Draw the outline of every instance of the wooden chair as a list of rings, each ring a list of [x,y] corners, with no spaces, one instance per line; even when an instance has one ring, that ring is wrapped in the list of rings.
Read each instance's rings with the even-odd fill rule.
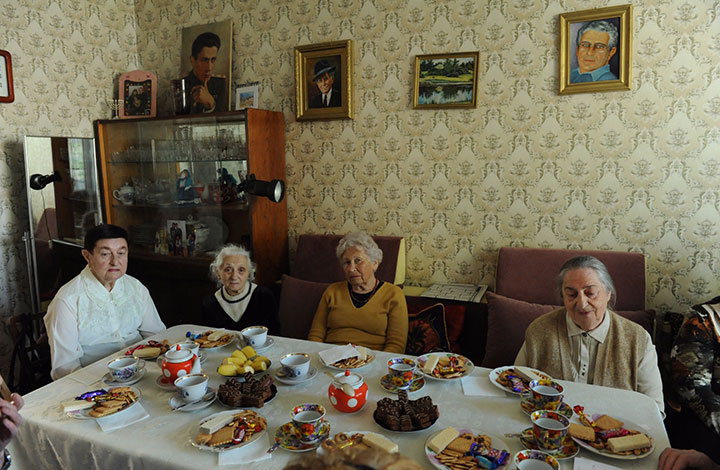
[[[51,366],[51,360],[47,334],[44,331],[43,319],[44,313],[39,314],[23,314],[12,316],[9,322],[9,330],[14,342],[9,372],[8,383],[10,389],[21,394],[26,394],[52,381],[50,376]],[[19,369],[16,374],[17,365]]]

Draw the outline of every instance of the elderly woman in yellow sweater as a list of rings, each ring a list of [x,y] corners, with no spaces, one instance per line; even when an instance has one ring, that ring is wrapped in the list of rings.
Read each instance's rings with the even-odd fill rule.
[[[408,327],[408,313],[404,294],[400,288],[390,283],[381,281],[375,277],[375,273],[382,259],[383,253],[372,238],[364,232],[355,232],[349,234],[339,241],[336,252],[347,280],[330,285],[323,294],[313,320],[308,339],[312,341],[340,344],[353,343],[377,350],[399,353],[404,353],[407,339]]]

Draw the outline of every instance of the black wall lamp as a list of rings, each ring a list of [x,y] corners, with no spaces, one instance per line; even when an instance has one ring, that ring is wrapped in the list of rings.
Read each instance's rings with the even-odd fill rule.
[[[282,201],[285,193],[285,183],[281,180],[275,179],[268,182],[268,181],[257,180],[254,174],[250,174],[246,179],[239,183],[238,190],[247,192],[247,193],[268,198],[273,202],[278,203]]]
[[[37,190],[41,190],[51,183],[58,181],[63,181],[58,171],[54,171],[52,174],[48,175],[34,174],[30,176],[29,184],[31,189]]]

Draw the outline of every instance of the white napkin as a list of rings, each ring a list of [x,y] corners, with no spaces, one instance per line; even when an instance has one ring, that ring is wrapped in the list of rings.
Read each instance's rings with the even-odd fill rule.
[[[338,361],[352,357],[356,357],[360,355],[358,351],[351,343],[346,345],[333,347],[322,351],[318,353],[322,361],[327,365],[332,364]]]
[[[140,403],[136,403],[129,408],[120,412],[104,417],[95,420],[103,432],[110,432],[130,425],[143,420],[150,416]]]
[[[106,363],[100,361],[78,370],[69,375],[70,378],[84,385],[91,385],[101,380],[105,373],[109,373]]]
[[[580,456],[576,456],[574,460],[573,469],[576,470],[619,470],[619,468],[608,464],[596,461],[591,460]]]
[[[495,396],[502,397],[506,396],[506,393],[491,384],[487,376],[477,377],[479,376],[468,376],[461,379],[464,394],[470,396]]]
[[[218,465],[233,465],[250,463],[256,461],[268,459],[273,456],[266,451],[270,448],[269,434],[266,432],[264,436],[245,446],[235,449],[218,453]]]

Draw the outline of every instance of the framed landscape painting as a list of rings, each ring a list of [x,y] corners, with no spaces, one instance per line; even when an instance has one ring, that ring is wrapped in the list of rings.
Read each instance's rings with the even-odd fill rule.
[[[559,90],[560,94],[630,90],[631,73],[632,15],[632,4],[560,14],[560,53]]]
[[[415,66],[415,79],[413,107],[417,109],[426,108],[475,108],[477,101],[477,91],[479,52],[471,52],[425,55],[416,55]]]

